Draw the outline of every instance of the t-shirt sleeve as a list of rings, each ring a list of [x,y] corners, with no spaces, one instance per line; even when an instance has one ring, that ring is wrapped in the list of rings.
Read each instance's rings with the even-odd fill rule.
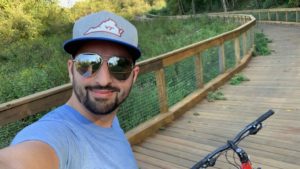
[[[60,167],[60,169],[66,168],[68,165],[70,151],[70,144],[75,144],[69,141],[75,139],[70,139],[70,137],[73,137],[72,132],[63,122],[53,121],[39,121],[37,122],[32,124],[28,126],[18,133],[13,140],[11,144],[12,145],[27,141],[40,141],[47,144],[54,149],[55,152],[59,159]]]

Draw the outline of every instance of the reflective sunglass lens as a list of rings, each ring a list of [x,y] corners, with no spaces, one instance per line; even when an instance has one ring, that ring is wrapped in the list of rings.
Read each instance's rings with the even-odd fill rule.
[[[85,54],[80,54],[74,59],[75,63],[76,69],[78,72],[78,73],[87,78],[88,77],[92,76],[99,68],[101,64],[102,60],[100,56],[94,54],[90,54],[89,53]]]
[[[108,65],[110,73],[117,79],[120,80],[126,80],[129,76],[130,75],[132,70],[133,64],[129,59],[115,56],[112,56],[108,61]]]
[[[103,61],[102,57],[96,54],[90,53],[83,53],[85,54],[80,54],[76,56],[74,60],[76,68],[78,72],[78,73],[87,78],[92,76],[100,68]],[[119,80],[125,80],[130,76],[133,66],[133,62],[127,58],[115,56],[113,56],[108,59],[107,63],[110,74],[115,78]]]

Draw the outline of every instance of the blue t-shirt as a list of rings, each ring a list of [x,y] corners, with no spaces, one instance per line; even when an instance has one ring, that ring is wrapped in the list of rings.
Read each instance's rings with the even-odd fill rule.
[[[20,132],[17,135],[12,142],[12,145],[26,141],[35,140],[41,141],[51,146],[55,151],[59,159],[59,168],[64,169],[138,169],[137,164],[133,154],[131,148],[123,131],[120,127],[117,117],[115,117],[111,128],[103,128],[94,124],[74,109],[68,105],[64,105],[50,112],[38,121],[25,128]]]

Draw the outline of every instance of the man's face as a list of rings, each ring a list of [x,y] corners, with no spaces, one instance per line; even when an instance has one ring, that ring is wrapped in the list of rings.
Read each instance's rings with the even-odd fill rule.
[[[82,53],[95,53],[101,56],[105,60],[101,66],[98,70],[93,76],[89,77],[85,77],[80,74],[75,68],[75,64],[73,61],[69,61],[69,72],[70,76],[73,86],[73,90],[79,103],[83,106],[90,112],[97,115],[106,115],[111,113],[116,110],[121,103],[126,99],[136,78],[139,71],[139,67],[135,66],[132,71],[129,77],[125,80],[118,80],[113,76],[109,72],[107,64],[107,60],[112,56],[118,56],[125,57],[131,60],[132,58],[127,50],[122,46],[113,43],[107,42],[89,42],[80,48],[75,56]]]

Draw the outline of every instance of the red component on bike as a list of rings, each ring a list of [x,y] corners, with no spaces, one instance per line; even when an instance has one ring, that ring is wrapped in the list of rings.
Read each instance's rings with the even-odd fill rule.
[[[249,161],[245,163],[242,163],[242,165],[241,169],[252,169],[252,167],[250,161]]]

